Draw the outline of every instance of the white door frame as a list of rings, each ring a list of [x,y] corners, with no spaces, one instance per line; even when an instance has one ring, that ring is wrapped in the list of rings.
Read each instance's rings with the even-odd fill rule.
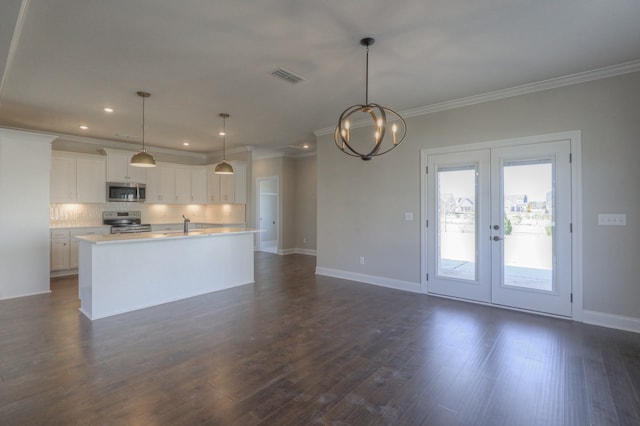
[[[282,236],[281,234],[280,211],[280,187],[279,176],[275,175],[275,176],[256,177],[256,219],[257,227],[260,228],[261,204],[261,200],[260,181],[268,181],[272,180],[275,181],[276,191],[276,252],[281,255],[280,244]],[[260,252],[262,240],[261,233],[257,233],[258,242],[256,248]]]
[[[571,216],[572,232],[571,236],[572,254],[571,264],[572,274],[571,280],[573,299],[572,314],[571,318],[576,321],[583,321],[583,268],[582,225],[582,175],[581,132],[577,131],[564,132],[485,142],[455,146],[420,150],[420,157],[421,176],[420,185],[421,224],[421,291],[427,294],[428,286],[427,276],[429,272],[427,266],[427,197],[425,196],[427,188],[427,159],[428,155],[447,154],[471,150],[510,147],[521,145],[546,142],[568,140],[570,141],[572,159],[571,170]]]

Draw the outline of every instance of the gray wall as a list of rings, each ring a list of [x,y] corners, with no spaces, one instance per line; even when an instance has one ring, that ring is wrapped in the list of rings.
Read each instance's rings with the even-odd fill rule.
[[[420,283],[420,221],[404,222],[404,212],[412,212],[419,218],[420,188],[419,156],[422,149],[459,145],[575,130],[582,131],[584,298],[584,309],[640,319],[640,281],[633,267],[640,255],[640,226],[637,213],[640,206],[637,186],[640,181],[640,72],[426,115],[408,119],[408,135],[403,145],[391,153],[368,162],[346,156],[334,146],[332,134],[318,137],[318,267],[328,268]],[[627,213],[627,227],[605,227],[597,225],[597,213]],[[359,265],[359,256],[366,256],[366,265]]]
[[[281,212],[282,238],[281,245],[283,250],[288,250],[296,248],[295,244],[296,240],[295,235],[296,225],[295,196],[295,186],[296,182],[295,171],[295,160],[285,156],[282,160],[282,177],[280,183],[282,189],[281,196],[282,209]]]
[[[279,178],[279,203],[278,250],[282,251],[294,248],[295,236],[294,185],[295,178],[294,173],[293,160],[285,157],[277,157],[273,158],[254,160],[252,167],[253,182],[252,197],[259,193],[256,183],[258,178],[276,176]],[[253,217],[258,217],[257,212],[254,212]]]
[[[316,251],[317,194],[317,156],[295,158],[295,247],[299,249]]]
[[[256,183],[258,178],[264,177],[279,176],[279,207],[280,211],[279,242],[278,249],[286,253],[296,249],[316,250],[316,156],[299,158],[279,157],[253,160],[252,169],[253,182],[252,187],[252,197],[259,193]],[[257,217],[256,211],[252,217]],[[306,237],[307,243],[302,242]]]

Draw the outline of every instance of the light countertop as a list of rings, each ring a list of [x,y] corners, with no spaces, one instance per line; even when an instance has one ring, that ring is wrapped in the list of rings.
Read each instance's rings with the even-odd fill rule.
[[[75,237],[76,239],[87,241],[94,244],[106,244],[163,240],[174,239],[197,238],[223,236],[233,234],[243,234],[260,232],[259,229],[240,227],[221,227],[219,228],[211,228],[207,229],[191,230],[186,234],[182,231],[169,231],[119,234],[89,235]]]
[[[110,225],[97,224],[95,225],[77,225],[57,224],[52,224],[51,226],[50,224],[50,229],[75,229],[96,228],[101,228],[110,229]]]
[[[95,228],[110,228],[110,225],[97,224],[93,225],[83,225],[55,224],[50,225],[50,229],[72,229]],[[230,227],[244,227],[246,223],[228,223],[214,222],[196,221],[192,221],[191,224],[219,226]],[[148,222],[153,226],[173,225],[177,225],[182,226],[184,222]]]

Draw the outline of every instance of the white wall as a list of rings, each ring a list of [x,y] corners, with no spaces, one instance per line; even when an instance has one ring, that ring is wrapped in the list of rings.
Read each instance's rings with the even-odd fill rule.
[[[582,131],[583,208],[584,310],[640,319],[640,282],[635,264],[640,256],[640,198],[637,187],[640,176],[640,72],[430,114],[408,119],[408,135],[404,143],[393,152],[366,162],[344,155],[334,146],[332,134],[318,137],[318,267],[416,283],[420,283],[420,221],[405,222],[403,212],[412,212],[419,218],[420,188],[419,150],[576,130]],[[597,225],[597,213],[627,213],[627,227],[605,227]],[[366,265],[359,265],[359,256],[366,256]]]
[[[51,154],[50,143],[55,137],[46,135],[4,129],[0,129],[0,299],[4,299],[45,292],[49,292],[50,243],[49,238],[49,189]]]

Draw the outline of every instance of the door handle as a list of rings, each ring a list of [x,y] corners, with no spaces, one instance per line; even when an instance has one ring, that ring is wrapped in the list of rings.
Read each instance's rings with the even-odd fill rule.
[[[493,239],[493,241],[497,241],[502,240],[504,239],[498,236],[494,236]]]

